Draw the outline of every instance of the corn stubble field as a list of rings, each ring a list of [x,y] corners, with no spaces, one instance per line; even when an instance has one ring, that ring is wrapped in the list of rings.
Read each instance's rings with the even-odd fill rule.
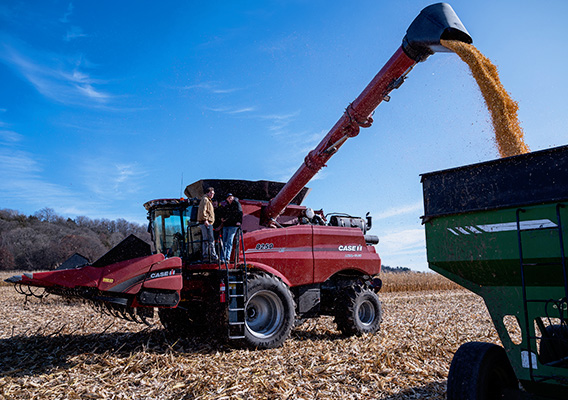
[[[293,330],[291,337],[281,348],[262,351],[235,349],[225,343],[195,338],[178,340],[166,336],[159,322],[149,327],[98,314],[86,303],[50,296],[42,300],[33,298],[27,302],[8,285],[0,284],[0,399],[318,399],[443,399],[448,370],[453,354],[462,343],[473,340],[500,343],[481,298],[434,274],[408,273],[404,274],[383,274],[384,290],[380,295],[383,303],[384,319],[379,334],[344,338],[336,329],[331,317],[308,321]],[[11,274],[2,273],[2,280]]]

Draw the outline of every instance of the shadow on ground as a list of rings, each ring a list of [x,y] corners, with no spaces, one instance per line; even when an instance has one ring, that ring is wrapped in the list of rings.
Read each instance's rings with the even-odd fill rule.
[[[206,353],[229,350],[230,348],[220,341],[209,340],[205,341],[201,338],[173,338],[166,335],[165,331],[158,329],[148,329],[137,333],[129,332],[99,333],[85,334],[41,335],[19,336],[0,340],[0,376],[20,376],[41,374],[54,368],[71,368],[74,364],[71,358],[83,354],[109,354],[121,357],[127,357],[133,353],[144,351],[159,354],[164,354],[169,352],[184,353]]]
[[[54,368],[70,368],[75,365],[73,358],[83,354],[106,354],[122,357],[129,357],[132,353],[142,352],[158,354],[165,354],[169,352],[192,354],[205,354],[217,352],[229,352],[235,350],[236,343],[229,343],[225,340],[198,335],[190,338],[182,338],[167,334],[165,330],[153,327],[137,332],[122,332],[79,334],[60,334],[56,333],[46,334],[19,335],[4,339],[0,339],[0,376],[21,376],[41,374]],[[310,330],[294,329],[290,337],[297,340],[337,340],[343,338],[342,334],[335,332],[315,332]]]
[[[438,400],[446,400],[446,381],[439,383],[431,383],[427,385],[410,388],[396,394],[383,398],[383,400],[419,399]]]

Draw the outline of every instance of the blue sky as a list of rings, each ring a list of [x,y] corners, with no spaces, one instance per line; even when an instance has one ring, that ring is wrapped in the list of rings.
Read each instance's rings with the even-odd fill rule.
[[[144,202],[153,198],[179,197],[183,186],[202,178],[259,179],[286,181],[342,114],[400,45],[406,29],[428,1],[226,1],[196,2],[2,0],[0,6],[0,206],[29,214],[47,206],[68,217],[82,216],[145,222]],[[376,109],[374,125],[348,141],[313,181],[305,204],[315,209],[361,215],[371,210],[376,225],[371,232],[382,239],[377,247],[386,265],[426,270],[425,236],[419,219],[423,211],[419,174],[497,158],[489,118],[476,84],[464,65],[455,54],[439,53],[416,66],[402,87]],[[567,81],[565,77],[568,1],[458,1],[450,2],[480,50],[498,66],[502,82],[520,107],[519,116],[528,144],[534,151],[568,143]]]

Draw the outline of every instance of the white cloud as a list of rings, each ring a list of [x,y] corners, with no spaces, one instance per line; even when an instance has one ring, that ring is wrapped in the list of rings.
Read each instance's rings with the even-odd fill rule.
[[[69,19],[73,12],[74,7],[72,3],[69,3],[66,11],[62,18],[61,17],[59,21],[63,23],[68,23],[69,21]]]
[[[114,163],[102,158],[85,161],[81,167],[84,178],[83,179],[89,191],[102,198],[109,200],[122,200],[128,198],[129,195],[139,192],[140,188],[143,184],[143,180],[147,173],[138,163]]]
[[[20,141],[23,139],[23,135],[20,134],[16,132],[8,130],[0,130],[0,144],[1,142],[8,143],[15,143]],[[0,120],[0,126],[3,126],[3,124]]]
[[[380,241],[377,249],[381,257],[383,264],[393,267],[397,266],[408,267],[414,270],[427,270],[426,250],[425,241],[425,234],[423,228],[412,228],[396,231],[387,232],[379,236]]]
[[[295,119],[299,114],[299,112],[293,112],[295,113],[281,114],[277,114],[265,115],[258,117],[262,120],[265,120],[269,122],[269,126],[268,130],[275,135],[282,135],[287,134],[286,129]]]
[[[25,45],[9,38],[3,37],[4,45],[0,47],[0,61],[12,68],[23,78],[36,88],[38,92],[50,99],[67,105],[98,106],[106,104],[113,96],[95,87],[105,82],[92,77],[83,70],[92,66],[82,55],[77,57],[68,57],[64,55],[38,51],[29,48]]]
[[[81,28],[76,26],[73,26],[68,29],[66,34],[63,39],[68,42],[75,39],[84,37],[88,37],[90,35],[85,34]]]
[[[230,114],[239,114],[251,112],[255,111],[257,109],[254,107],[244,107],[242,108],[237,108],[227,111]]]
[[[0,181],[0,203],[15,203],[29,205],[37,208],[50,207],[65,211],[66,209],[81,207],[85,210],[89,210],[93,206],[92,202],[87,201],[67,187],[45,181],[43,177],[43,168],[32,154],[9,147],[0,148],[0,170],[4,171],[3,177]]]
[[[187,91],[196,90],[204,90],[214,94],[227,94],[236,92],[242,89],[238,88],[225,88],[221,87],[219,83],[211,82],[206,82],[193,85],[189,85],[181,87],[182,90],[189,90]]]
[[[0,181],[0,204],[18,204],[19,209],[38,209],[49,207],[64,215],[85,215],[99,218],[103,213],[109,218],[127,217],[131,220],[137,220],[140,215],[108,215],[112,210],[110,204],[115,200],[130,200],[142,184],[145,173],[137,164],[121,163],[113,164],[103,159],[89,160],[84,168],[82,159],[76,163],[76,170],[80,173],[82,168],[89,171],[85,175],[85,180],[90,191],[86,191],[76,183],[77,179],[72,177],[64,184],[50,182],[47,178],[46,165],[42,157],[20,149],[25,143],[24,136],[16,132],[7,130],[0,130],[0,170],[2,174]]]
[[[424,243],[425,236],[424,229],[417,228],[415,229],[405,229],[400,231],[390,232],[382,235],[380,239],[381,247],[383,248],[383,252],[387,252],[390,254],[405,254],[411,251],[415,251],[424,247]]]
[[[415,214],[423,210],[423,205],[421,202],[417,202],[417,203],[395,207],[394,207],[382,212],[374,214],[373,218],[377,220],[389,218],[406,214]]]
[[[219,113],[227,114],[231,115],[242,114],[250,113],[256,111],[256,107],[251,106],[249,107],[234,107],[229,106],[225,107],[207,107],[204,109],[211,111]]]

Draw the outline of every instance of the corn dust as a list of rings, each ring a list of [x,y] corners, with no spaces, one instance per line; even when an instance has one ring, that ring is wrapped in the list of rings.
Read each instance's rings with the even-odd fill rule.
[[[513,100],[504,88],[500,80],[496,66],[478,50],[475,46],[459,41],[445,40],[441,40],[442,45],[455,52],[469,67],[473,75],[479,86],[490,113],[495,133],[495,138],[500,156],[505,157],[531,152],[523,139],[524,135],[517,116],[518,108],[517,102]]]

